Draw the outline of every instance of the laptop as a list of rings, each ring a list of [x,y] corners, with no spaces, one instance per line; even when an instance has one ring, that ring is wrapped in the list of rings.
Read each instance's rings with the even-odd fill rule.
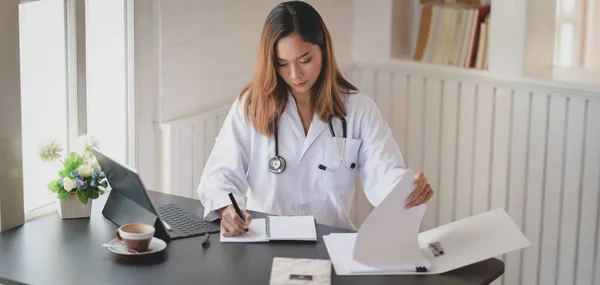
[[[114,160],[96,148],[92,148],[92,151],[105,174],[111,189],[102,213],[104,217],[119,226],[131,223],[142,223],[154,225],[156,231],[155,236],[166,241],[219,232],[219,225],[213,222],[209,222],[185,210],[180,206],[173,203],[157,205],[149,198],[147,191],[137,171]]]

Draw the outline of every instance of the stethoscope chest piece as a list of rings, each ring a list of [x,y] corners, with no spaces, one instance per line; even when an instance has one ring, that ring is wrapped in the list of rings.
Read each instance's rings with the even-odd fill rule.
[[[333,127],[332,120],[333,116],[330,116],[328,124],[334,142],[340,156],[338,164],[335,168],[323,166],[321,163],[318,167],[319,169],[332,172],[337,171],[342,162],[348,170],[356,169],[356,163],[352,163],[348,165],[344,157],[347,135],[347,126],[346,121],[344,117],[340,117],[342,124],[343,136],[344,142],[341,148],[340,147],[335,139],[336,138],[335,133]],[[286,162],[283,157],[279,156],[278,145],[279,145],[278,138],[278,129],[277,122],[275,122],[274,125],[275,151],[275,156],[269,160],[269,168],[272,173],[276,174],[280,174],[285,170],[286,166]]]
[[[269,168],[271,172],[275,174],[279,174],[283,172],[285,170],[286,166],[286,162],[284,158],[280,156],[275,156],[269,160]]]

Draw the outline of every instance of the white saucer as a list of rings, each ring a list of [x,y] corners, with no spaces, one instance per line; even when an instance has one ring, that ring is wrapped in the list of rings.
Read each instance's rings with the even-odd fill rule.
[[[112,252],[119,255],[128,256],[138,256],[149,255],[157,253],[163,251],[168,245],[161,239],[153,237],[150,242],[148,251],[137,253],[129,252],[126,247],[122,242],[117,239],[114,239],[109,242],[107,248]]]

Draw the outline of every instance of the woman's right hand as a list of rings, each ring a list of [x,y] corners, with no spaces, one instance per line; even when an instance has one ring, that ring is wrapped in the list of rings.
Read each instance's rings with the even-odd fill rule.
[[[241,210],[242,215],[244,216],[245,220],[242,220],[237,213],[233,205],[229,205],[216,211],[222,216],[221,223],[221,231],[224,237],[231,237],[240,235],[246,232],[251,221],[252,221],[252,217],[247,211]]]

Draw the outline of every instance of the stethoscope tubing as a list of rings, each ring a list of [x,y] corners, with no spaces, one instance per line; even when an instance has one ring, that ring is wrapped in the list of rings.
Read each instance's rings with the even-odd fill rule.
[[[342,163],[348,170],[352,170],[356,167],[355,163],[348,164],[344,156],[346,148],[347,134],[347,123],[344,117],[340,117],[342,124],[342,134],[343,142],[341,150],[336,138],[332,122],[333,116],[330,116],[328,120],[328,126],[333,140],[337,150],[340,157],[337,164],[335,168],[327,167],[321,164],[320,164],[318,168],[326,171],[333,172],[337,171]],[[275,156],[269,160],[269,168],[272,173],[276,174],[280,174],[285,170],[286,166],[286,162],[283,157],[279,156],[278,147],[278,123],[276,120],[274,123],[275,151]]]

